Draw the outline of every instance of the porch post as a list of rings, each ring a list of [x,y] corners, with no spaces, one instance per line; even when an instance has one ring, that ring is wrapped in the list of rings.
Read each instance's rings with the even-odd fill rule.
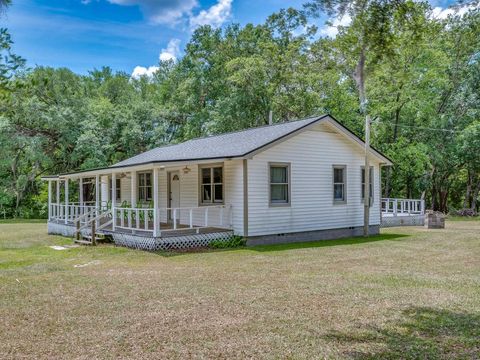
[[[52,181],[50,180],[48,180],[48,220],[50,220],[52,216],[52,210],[51,212],[52,202]]]
[[[134,207],[137,208],[137,191],[138,193],[137,184],[137,172],[135,171],[131,171],[131,207],[134,208]]]
[[[69,223],[68,222],[69,212],[69,179],[67,178],[65,178],[65,216],[65,224]]]
[[[112,200],[111,204],[112,208],[112,230],[115,231],[116,219],[115,209],[116,205],[116,174],[114,173],[112,173],[112,177],[111,196]]]
[[[97,174],[95,178],[95,205],[96,209],[99,209],[100,201],[100,176]]]
[[[158,238],[159,234],[159,230],[158,211],[159,200],[158,197],[158,177],[159,177],[158,173],[159,169],[154,167],[153,172],[153,206],[154,204],[153,213],[153,236]]]
[[[61,213],[60,202],[60,180],[61,179],[57,178],[56,183],[56,204],[57,204],[55,212],[56,219],[58,220]]]
[[[56,203],[59,204],[60,204],[60,181],[59,177],[56,181]]]
[[[79,179],[79,205],[82,206],[84,205],[83,196],[83,179],[81,176]],[[83,212],[82,213],[83,215]]]

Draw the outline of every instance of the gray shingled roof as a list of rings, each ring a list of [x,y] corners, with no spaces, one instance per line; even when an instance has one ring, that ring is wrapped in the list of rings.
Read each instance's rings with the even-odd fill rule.
[[[160,147],[153,149],[112,165],[111,167],[122,167],[155,162],[168,162],[190,160],[215,159],[242,157],[298,130],[320,119],[327,117],[327,115],[322,116],[317,116],[295,121],[265,126],[229,133],[190,140],[182,143]]]

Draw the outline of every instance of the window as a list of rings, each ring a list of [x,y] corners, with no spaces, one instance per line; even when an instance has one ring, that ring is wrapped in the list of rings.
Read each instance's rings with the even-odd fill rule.
[[[333,165],[333,197],[334,203],[342,203],[346,202],[346,166],[342,165]]]
[[[120,201],[121,199],[121,180],[120,178],[116,178],[116,201]],[[113,188],[112,183],[112,179],[110,179],[110,189],[112,189]]]
[[[373,203],[374,198],[373,187],[373,166],[370,167],[369,176],[369,187],[370,199],[370,203]],[[365,195],[365,170],[364,166],[362,166],[361,171],[361,197],[362,201],[364,201]]]
[[[269,174],[270,176],[270,206],[288,205],[290,202],[290,164],[270,164]]]
[[[200,200],[201,204],[212,204],[214,203],[219,204],[223,203],[223,166],[213,166],[211,167],[200,167]]]
[[[141,173],[138,173],[138,200],[141,201],[151,201],[152,199],[152,173],[150,172],[145,172]]]

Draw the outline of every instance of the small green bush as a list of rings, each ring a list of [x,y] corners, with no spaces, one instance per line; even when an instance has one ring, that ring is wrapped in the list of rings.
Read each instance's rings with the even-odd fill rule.
[[[220,249],[225,248],[232,248],[245,246],[246,242],[243,237],[239,236],[233,236],[230,240],[224,241],[226,240],[214,240],[208,245],[212,248]]]

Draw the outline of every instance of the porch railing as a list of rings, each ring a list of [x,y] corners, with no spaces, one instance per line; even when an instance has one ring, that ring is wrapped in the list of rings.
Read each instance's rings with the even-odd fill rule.
[[[56,220],[61,221],[72,222],[76,219],[90,213],[97,208],[93,205],[89,205],[69,204],[68,205],[60,203],[61,204],[53,203],[50,206],[50,220]]]
[[[232,209],[230,205],[219,205],[217,206],[185,207],[175,208],[161,208],[157,209],[157,229],[159,233],[187,229],[194,229],[198,232],[201,228],[214,227],[225,229],[232,229]],[[112,214],[114,228],[117,228],[134,232],[139,231],[154,232],[155,212],[153,208],[139,208],[115,207]]]
[[[382,215],[391,216],[398,216],[419,215],[423,215],[425,212],[425,203],[423,199],[408,199],[386,198],[381,199],[381,205]]]

